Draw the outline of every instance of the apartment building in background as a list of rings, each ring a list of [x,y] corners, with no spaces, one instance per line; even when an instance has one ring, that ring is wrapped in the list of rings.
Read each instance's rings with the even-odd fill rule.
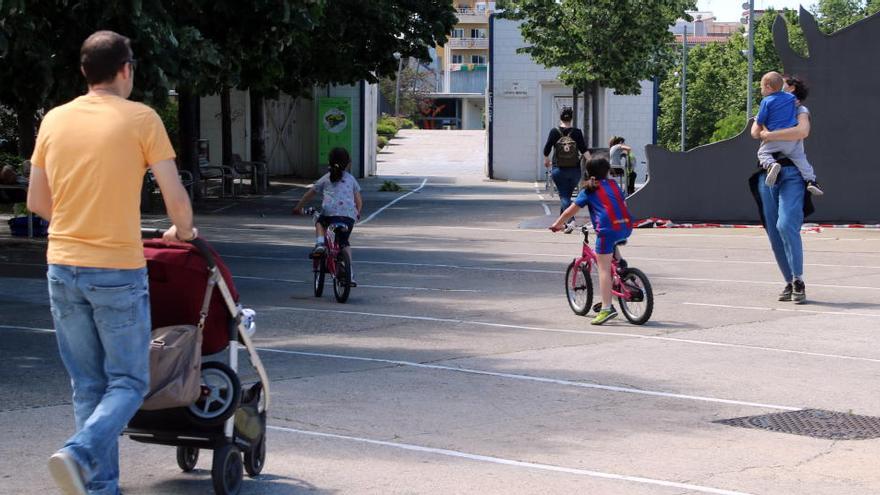
[[[453,29],[446,44],[435,49],[436,91],[430,94],[434,104],[423,111],[422,128],[446,128],[472,130],[485,129],[486,90],[488,85],[488,68],[490,44],[489,37],[489,19],[496,9],[495,2],[479,0],[452,0],[457,12],[458,22]]]
[[[669,30],[675,34],[676,42],[680,45],[683,41],[685,28],[687,31],[687,46],[703,46],[709,43],[727,42],[736,34],[741,32],[743,24],[739,22],[718,22],[712,12],[706,11],[693,11],[687,13],[693,18],[691,22],[680,18]],[[762,15],[764,11],[756,11],[756,19]]]

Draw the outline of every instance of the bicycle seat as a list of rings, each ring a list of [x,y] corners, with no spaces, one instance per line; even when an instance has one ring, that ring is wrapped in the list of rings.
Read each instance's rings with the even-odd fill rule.
[[[348,227],[346,224],[342,223],[333,223],[328,227],[331,229],[338,232],[346,232],[348,231]]]

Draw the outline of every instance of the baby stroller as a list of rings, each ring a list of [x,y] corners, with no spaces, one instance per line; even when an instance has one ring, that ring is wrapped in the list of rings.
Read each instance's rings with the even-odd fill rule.
[[[177,388],[191,390],[187,397],[198,396],[193,403],[186,397],[175,402],[189,404],[166,408],[148,407],[150,395],[123,433],[136,441],[177,447],[177,464],[185,472],[193,471],[197,463],[200,449],[214,450],[211,474],[215,493],[219,495],[238,494],[243,481],[243,470],[253,477],[261,473],[266,457],[266,420],[269,401],[269,383],[265,370],[251,340],[254,329],[253,312],[242,308],[229,271],[217,254],[204,240],[197,239],[189,243],[168,244],[161,240],[162,231],[143,230],[144,248],[149,276],[153,333],[151,361],[153,367],[156,348],[166,343],[156,334],[166,329],[182,329],[199,338],[190,340],[190,360],[178,368],[188,370],[190,386]],[[238,353],[240,346],[245,347],[259,380],[245,390],[239,376]],[[151,369],[151,395],[156,387],[158,366]],[[211,356],[203,361],[200,356]],[[200,364],[200,373],[194,368]]]

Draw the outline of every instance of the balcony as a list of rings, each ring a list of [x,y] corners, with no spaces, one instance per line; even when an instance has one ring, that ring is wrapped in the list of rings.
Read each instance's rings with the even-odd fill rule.
[[[455,71],[450,74],[450,92],[455,93],[470,93],[485,94],[488,81],[487,71],[483,70],[471,71]]]
[[[485,9],[479,10],[468,8],[458,8],[456,12],[459,24],[487,24],[489,21],[489,14]]]
[[[486,38],[450,38],[447,42],[451,49],[489,49],[489,40]]]

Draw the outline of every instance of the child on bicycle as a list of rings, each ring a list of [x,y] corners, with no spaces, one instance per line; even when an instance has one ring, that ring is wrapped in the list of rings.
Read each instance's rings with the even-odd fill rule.
[[[608,178],[611,168],[608,159],[603,156],[596,156],[587,161],[582,190],[574,201],[549,228],[554,232],[562,229],[566,219],[573,218],[583,207],[588,206],[592,224],[596,232],[595,250],[598,260],[599,284],[602,306],[597,316],[590,322],[594,325],[601,325],[618,315],[612,303],[612,284],[611,261],[617,244],[627,239],[632,231],[632,221],[626,206],[624,196],[617,183]]]
[[[328,157],[329,167],[329,172],[320,178],[303,196],[292,211],[296,215],[302,214],[302,207],[306,204],[318,193],[323,193],[322,212],[315,225],[316,237],[316,244],[310,256],[317,257],[323,255],[326,251],[324,240],[325,229],[332,223],[342,223],[348,226],[347,231],[339,234],[337,240],[340,247],[351,257],[351,250],[349,240],[354,224],[360,217],[363,205],[359,185],[356,179],[346,171],[351,165],[351,159],[346,149],[337,147],[331,150]],[[353,274],[350,285],[355,286]]]

